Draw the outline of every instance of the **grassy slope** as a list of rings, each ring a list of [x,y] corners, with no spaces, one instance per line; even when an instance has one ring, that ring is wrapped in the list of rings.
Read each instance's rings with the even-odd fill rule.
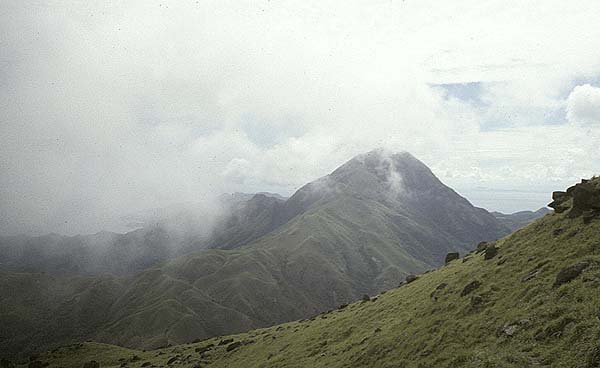
[[[275,234],[267,236],[253,246],[228,251],[212,250],[177,259],[160,268],[146,271],[136,279],[111,307],[112,319],[98,336],[102,341],[115,341],[123,345],[151,347],[192,340],[197,336],[206,337],[279,323],[313,314],[356,299],[364,293],[394,287],[407,273],[425,270],[427,265],[413,258],[400,246],[401,240],[395,237],[388,221],[381,217],[376,225],[358,224],[356,218],[332,218],[344,212],[343,208],[334,210],[327,206],[303,215]],[[379,208],[364,208],[375,217],[382,215]],[[420,244],[416,241],[407,245],[415,247]],[[365,206],[360,200],[355,206]],[[373,229],[368,234],[363,228]]]
[[[108,308],[122,287],[118,278],[76,277],[68,279],[56,277],[41,273],[32,274],[26,273],[0,273],[0,343],[0,355],[9,355],[17,347],[24,353],[39,351],[40,343],[47,344],[48,340],[58,343],[67,341],[80,340],[87,338],[99,327],[100,323],[108,318]]]
[[[41,283],[40,287],[12,288],[13,274],[0,274],[0,295],[11,296],[0,301],[0,326],[10,323],[12,327],[0,333],[0,356],[12,356],[88,339],[142,349],[147,349],[244,331],[306,317],[357,299],[364,293],[372,294],[394,287],[410,273],[418,273],[438,266],[449,251],[465,252],[480,240],[495,239],[508,231],[484,210],[472,207],[469,202],[441,183],[426,166],[410,155],[398,155],[384,159],[376,152],[350,160],[332,174],[303,187],[285,204],[259,195],[249,202],[248,211],[233,211],[241,217],[233,222],[232,229],[265,230],[278,221],[291,220],[244,247],[227,251],[215,249],[185,256],[158,264],[124,280],[107,280],[107,287],[82,298],[69,289],[80,289],[78,278],[45,276],[35,273],[18,275],[24,280]],[[138,234],[157,248],[170,237],[158,230]],[[232,240],[253,238],[257,233],[233,232]],[[392,185],[402,176],[402,192]],[[57,287],[67,292],[45,293]],[[33,255],[31,268],[36,269],[37,258]],[[57,258],[59,265],[68,252]],[[120,252],[110,259],[122,257]],[[236,226],[238,219],[243,226]]]
[[[481,254],[473,254],[420,277],[417,281],[378,296],[377,301],[359,302],[308,321],[294,322],[228,337],[246,344],[230,352],[225,351],[227,345],[217,346],[203,355],[194,351],[213,342],[216,346],[222,338],[148,352],[125,350],[112,346],[87,343],[43,355],[41,359],[50,363],[50,367],[80,367],[86,360],[97,359],[104,366],[117,366],[135,354],[141,360],[127,363],[127,367],[139,367],[145,360],[156,366],[166,366],[169,359],[179,357],[171,366],[191,366],[199,362],[203,367],[406,367],[536,367],[598,367],[600,357],[600,219],[584,225],[581,218],[569,219],[554,213],[497,242],[499,254],[491,260],[485,260]],[[557,288],[552,287],[558,271],[581,260],[591,260],[593,264],[577,278]],[[481,281],[481,286],[466,297],[459,295],[465,286],[475,280]],[[536,269],[540,270],[536,277],[523,282],[523,277]],[[504,326],[516,326],[511,337],[502,332]],[[480,297],[481,305],[471,305],[475,295]],[[447,287],[434,293],[440,283],[446,283]]]
[[[315,207],[250,246],[232,250],[212,250],[182,257],[147,270],[131,280],[106,280],[107,288],[89,293],[90,297],[78,297],[80,292],[95,281],[91,278],[71,278],[39,274],[0,274],[0,292],[11,297],[0,301],[0,324],[10,323],[11,327],[0,334],[0,345],[4,355],[28,354],[37,349],[50,349],[57,345],[88,339],[146,349],[248,330],[306,317],[357,299],[364,293],[373,293],[396,286],[407,274],[421,272],[439,263],[447,252],[457,250],[464,252],[467,248],[450,234],[412,220],[375,201],[340,195],[337,199]],[[16,288],[12,287],[23,283],[32,285]],[[24,281],[15,283],[16,275]],[[98,312],[89,312],[99,305]],[[59,292],[44,292],[58,288]]]

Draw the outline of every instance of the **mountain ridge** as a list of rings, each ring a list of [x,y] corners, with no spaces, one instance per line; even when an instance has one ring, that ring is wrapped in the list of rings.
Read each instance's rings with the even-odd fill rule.
[[[27,336],[18,347],[5,340],[0,341],[2,350],[23,353],[83,336],[126,346],[148,349],[262,327],[310,316],[359,298],[364,294],[373,294],[394,287],[409,274],[420,273],[440,265],[448,252],[468,253],[478,242],[496,239],[509,232],[490,213],[473,206],[465,199],[439,181],[425,165],[409,154],[388,155],[380,151],[373,151],[354,158],[330,174],[306,185],[285,201],[257,194],[233,216],[232,222],[223,228],[231,231],[227,249],[211,248],[159,261],[132,276],[111,278],[105,283],[94,284],[92,277],[88,281],[93,287],[82,298],[76,285],[69,285],[69,277],[56,278],[55,283],[67,291],[54,298],[45,299],[46,295],[30,295],[27,289],[16,291],[19,298],[32,298],[31,307],[25,311],[9,300],[0,305],[16,321],[33,327],[21,334]],[[50,316],[54,314],[70,314],[77,323],[65,330],[60,339],[45,332],[53,325],[38,319],[37,315]],[[106,314],[88,316],[84,313],[94,302],[105,306]]]
[[[546,216],[500,240],[480,245],[478,249],[431,272],[424,273],[392,290],[348,304],[313,317],[235,335],[217,337],[198,342],[149,351],[134,350],[92,342],[68,346],[41,355],[38,359],[52,367],[75,367],[91,359],[108,366],[127,362],[127,366],[229,367],[398,367],[414,368],[429,367],[573,367],[592,368],[600,365],[599,323],[600,285],[600,179],[594,179],[596,195],[588,196],[579,189],[556,194],[553,206],[560,210]]]

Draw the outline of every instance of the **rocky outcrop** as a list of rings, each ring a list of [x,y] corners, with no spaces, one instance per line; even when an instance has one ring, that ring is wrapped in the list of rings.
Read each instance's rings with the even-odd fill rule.
[[[489,245],[484,251],[484,259],[487,260],[491,259],[497,255],[498,253],[498,248],[493,245]]]
[[[406,277],[405,281],[407,284],[413,282],[417,280],[419,278],[415,275],[411,274]]]
[[[469,294],[473,291],[481,286],[481,282],[477,280],[475,280],[471,282],[464,287],[460,295],[461,295],[461,297]]]
[[[457,252],[450,252],[452,253],[448,253],[445,258],[445,264],[447,264],[454,260],[459,259],[459,253]]]
[[[584,179],[579,183],[567,189],[566,193],[562,191],[553,192],[552,197],[553,201],[548,206],[554,209],[556,213],[567,213],[567,216],[571,218],[582,216],[585,222],[589,222],[594,218],[600,217],[600,178],[595,177],[589,180]]]
[[[582,261],[570,266],[563,269],[557,274],[555,282],[553,286],[557,287],[574,279],[578,277],[590,264],[588,261]]]

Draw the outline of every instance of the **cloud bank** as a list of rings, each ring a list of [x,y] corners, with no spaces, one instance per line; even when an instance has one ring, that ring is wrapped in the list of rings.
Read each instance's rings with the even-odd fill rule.
[[[181,202],[211,203],[222,191],[276,191],[287,194],[306,182],[326,174],[352,156],[379,147],[410,152],[430,166],[441,179],[468,196],[474,188],[525,189],[544,193],[600,171],[599,127],[589,123],[596,118],[600,52],[599,3],[585,0],[574,5],[555,2],[460,1],[449,4],[410,0],[365,2],[177,1],[109,3],[5,2],[0,11],[0,160],[0,233],[42,232],[81,233],[120,228],[124,214]],[[479,82],[477,98],[469,102],[448,94],[435,85]],[[475,203],[506,211],[522,209],[523,201],[486,202],[485,198]],[[531,207],[546,203],[541,196],[525,205]]]

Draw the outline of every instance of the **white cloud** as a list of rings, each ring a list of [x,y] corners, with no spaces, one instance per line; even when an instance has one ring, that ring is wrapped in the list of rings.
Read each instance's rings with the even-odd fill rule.
[[[113,227],[122,214],[173,203],[211,197],[225,191],[291,190],[332,170],[352,156],[379,146],[413,152],[452,185],[539,186],[543,183],[567,182],[578,176],[598,170],[598,127],[562,126],[549,129],[527,123],[535,116],[566,106],[562,92],[574,78],[600,76],[600,50],[595,43],[600,37],[600,4],[596,1],[580,1],[576,6],[559,1],[530,2],[482,1],[439,2],[419,1],[332,2],[254,1],[185,2],[164,0],[159,3],[136,1],[99,4],[93,2],[32,4],[19,1],[6,1],[0,14],[0,87],[0,232],[39,231],[86,232]],[[503,80],[486,88],[487,112],[442,97],[429,83]],[[510,130],[481,132],[479,121],[490,118],[511,120]],[[539,169],[545,171],[537,177],[531,173]]]
[[[567,102],[567,117],[570,122],[578,124],[593,124],[600,125],[600,88],[587,84],[576,86],[569,95]]]

